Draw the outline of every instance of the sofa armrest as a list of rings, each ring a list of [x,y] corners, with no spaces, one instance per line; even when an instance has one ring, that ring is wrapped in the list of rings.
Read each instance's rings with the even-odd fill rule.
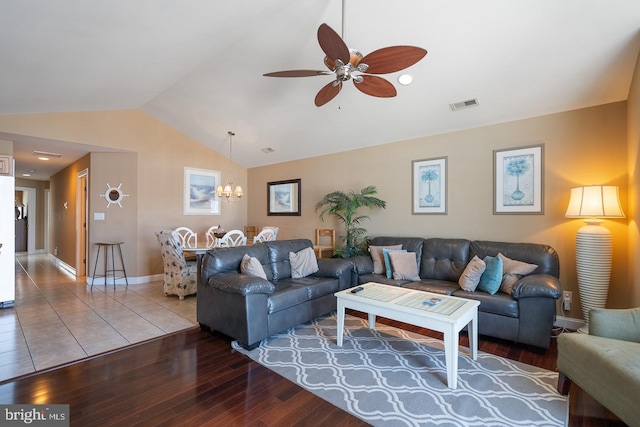
[[[372,274],[374,270],[373,265],[373,261],[370,256],[362,255],[349,258],[353,263],[355,270],[359,275],[368,274]]]
[[[633,308],[629,309],[594,309],[589,312],[589,334],[601,337],[633,342],[640,343],[640,308]]]
[[[347,259],[337,258],[320,258],[317,259],[319,270],[315,274],[316,276],[338,278],[346,274],[350,275],[353,268],[353,263]]]
[[[557,299],[562,295],[562,289],[559,280],[554,276],[546,274],[532,274],[523,277],[512,287],[512,297],[516,299],[535,297],[547,297]]]
[[[236,293],[245,296],[248,294],[272,294],[275,290],[275,286],[267,280],[262,278],[233,272],[226,273],[211,275],[207,280],[208,285],[223,291],[231,293]]]

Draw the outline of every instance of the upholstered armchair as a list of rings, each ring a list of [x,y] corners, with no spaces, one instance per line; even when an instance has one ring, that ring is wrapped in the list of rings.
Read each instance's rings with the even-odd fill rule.
[[[165,296],[172,295],[178,295],[179,299],[183,300],[185,296],[197,293],[197,262],[193,261],[186,261],[178,233],[172,230],[163,230],[155,234],[160,244],[164,267],[164,280],[163,291]]]
[[[559,372],[558,391],[562,394],[568,394],[572,381],[583,390],[629,425],[639,425],[640,409],[637,399],[640,394],[640,307],[631,309],[599,309],[591,310],[589,316],[589,334],[563,333],[558,338],[558,351],[557,368]]]

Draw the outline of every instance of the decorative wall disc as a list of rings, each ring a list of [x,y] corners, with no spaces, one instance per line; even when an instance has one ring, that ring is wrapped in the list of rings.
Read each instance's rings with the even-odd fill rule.
[[[120,183],[118,187],[113,187],[107,182],[107,189],[104,194],[100,194],[101,197],[104,197],[107,202],[107,208],[112,204],[118,204],[121,208],[122,206],[121,202],[124,197],[128,197],[129,195],[123,193],[121,189],[122,183]]]

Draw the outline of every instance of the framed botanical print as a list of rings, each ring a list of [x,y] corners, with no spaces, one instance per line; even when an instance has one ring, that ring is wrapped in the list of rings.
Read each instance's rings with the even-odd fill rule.
[[[543,214],[544,202],[544,144],[539,144],[525,147],[494,150],[494,214]]]
[[[447,157],[427,159],[417,160],[412,161],[412,214],[447,214]]]

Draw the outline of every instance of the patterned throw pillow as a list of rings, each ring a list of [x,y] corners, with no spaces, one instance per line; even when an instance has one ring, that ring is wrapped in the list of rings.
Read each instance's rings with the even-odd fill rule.
[[[486,267],[480,279],[477,289],[488,293],[492,295],[496,293],[499,289],[502,281],[503,270],[502,261],[498,256],[493,257],[487,256],[483,259]]]
[[[471,292],[475,291],[480,281],[480,279],[486,268],[485,262],[476,255],[475,255],[465,268],[465,269],[460,277],[458,282],[460,286],[464,291]]]
[[[319,269],[316,256],[312,247],[308,247],[296,253],[289,252],[289,257],[291,268],[291,278],[303,278],[318,271]]]

